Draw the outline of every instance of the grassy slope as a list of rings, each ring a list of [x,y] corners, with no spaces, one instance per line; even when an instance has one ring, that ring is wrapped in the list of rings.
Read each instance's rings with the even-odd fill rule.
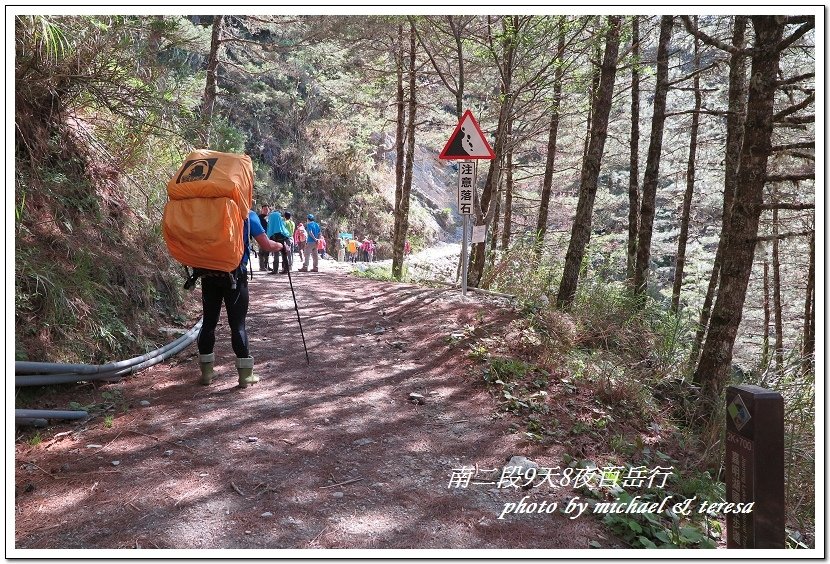
[[[183,298],[179,289],[181,277],[170,260],[160,234],[160,217],[148,217],[131,206],[114,171],[95,169],[88,159],[77,153],[69,158],[54,158],[49,165],[32,168],[18,161],[16,193],[18,213],[15,242],[15,356],[19,360],[104,363],[144,352],[170,340],[158,327],[173,324],[187,325],[188,321],[180,312]]]

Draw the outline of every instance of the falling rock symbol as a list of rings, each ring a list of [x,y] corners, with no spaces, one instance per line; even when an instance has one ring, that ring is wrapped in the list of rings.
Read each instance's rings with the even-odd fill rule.
[[[491,148],[471,112],[467,110],[462,117],[439,157],[443,159],[455,159],[478,158],[491,159],[495,156]]]

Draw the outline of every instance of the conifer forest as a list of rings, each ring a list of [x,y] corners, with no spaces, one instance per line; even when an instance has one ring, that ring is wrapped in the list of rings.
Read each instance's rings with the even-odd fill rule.
[[[823,13],[818,9],[777,8],[783,15],[627,13],[568,13],[559,8],[503,7],[446,16],[411,7],[413,14],[337,13],[182,15],[36,15],[22,6],[5,16],[14,41],[14,145],[7,160],[14,173],[14,309],[15,409],[84,409],[90,419],[15,425],[15,548],[676,548],[726,548],[731,516],[720,511],[615,513],[602,503],[705,500],[709,508],[730,500],[729,387],[758,386],[783,398],[783,548],[824,548],[817,518],[824,476],[816,424],[824,419],[815,379],[824,351],[816,343],[816,305],[823,302],[823,221],[816,222],[816,155],[817,67],[823,64]],[[157,350],[201,319],[200,291],[183,290],[183,268],[169,254],[161,228],[171,178],[194,148],[249,155],[254,167],[253,209],[288,210],[299,223],[312,213],[329,245],[319,273],[301,271],[295,256],[291,279],[263,276],[251,251],[248,330],[261,381],[253,390],[287,406],[292,393],[331,399],[333,411],[358,390],[328,392],[326,386],[358,380],[394,367],[421,366],[398,384],[404,399],[380,419],[401,432],[382,439],[365,430],[341,439],[346,444],[417,465],[434,457],[417,478],[418,493],[448,514],[434,517],[414,494],[385,493],[386,478],[347,474],[332,434],[356,423],[328,414],[315,436],[257,434],[258,448],[295,449],[298,462],[328,468],[311,490],[349,505],[349,520],[324,522],[310,507],[280,510],[298,501],[263,475],[231,478],[213,494],[180,492],[151,503],[126,491],[116,513],[97,489],[85,503],[113,519],[132,515],[115,535],[92,510],[80,514],[89,535],[61,508],[35,519],[36,507],[85,489],[87,448],[74,457],[61,433],[103,446],[105,478],[128,488],[129,454],[146,465],[152,449],[205,457],[208,439],[243,434],[210,417],[192,440],[180,428],[209,401],[237,417],[233,393],[185,408],[202,388],[156,387],[150,408],[139,407],[140,391],[159,377],[184,382],[197,362],[194,347],[122,380],[67,379],[36,386],[23,365],[103,365]],[[499,468],[515,454],[546,467],[595,470],[597,479],[557,499],[591,499],[594,515],[520,515],[521,488],[488,513],[482,509],[504,486],[481,486],[480,466],[460,453],[454,463],[437,426],[422,453],[417,427],[396,418],[456,409],[470,400],[470,411],[452,415],[481,457],[506,439],[513,442],[489,464]],[[462,214],[458,191],[463,158],[438,158],[468,110],[494,158],[477,158],[469,214]],[[189,537],[164,520],[175,513],[202,530],[212,525],[193,508],[249,502],[223,533]],[[660,491],[605,484],[611,467],[631,478],[631,467],[674,468]],[[130,418],[171,401],[184,411],[171,425],[180,441]],[[463,508],[455,467],[474,466],[482,501]],[[371,239],[373,255],[364,262],[337,255],[350,237]],[[257,422],[274,430],[291,416],[287,407]],[[459,393],[446,395],[430,374],[451,378]],[[146,467],[132,486],[152,493]],[[296,422],[310,433],[317,415],[309,411]],[[366,393],[385,389],[382,381],[364,380]],[[121,464],[114,469],[105,457],[119,448]],[[475,225],[485,234],[461,246]],[[268,307],[287,302],[275,321]],[[306,334],[288,339],[299,321]],[[262,520],[283,524],[260,532]],[[172,481],[170,468],[153,479]],[[252,505],[273,498],[272,508]]]

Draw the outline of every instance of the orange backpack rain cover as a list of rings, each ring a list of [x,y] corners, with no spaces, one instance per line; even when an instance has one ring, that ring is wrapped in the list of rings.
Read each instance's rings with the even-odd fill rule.
[[[244,224],[252,205],[253,183],[253,170],[250,156],[205,150],[197,150],[190,153],[182,166],[168,183],[168,201],[165,207],[163,219],[163,235],[171,255],[179,262],[189,267],[232,272],[242,263]]]

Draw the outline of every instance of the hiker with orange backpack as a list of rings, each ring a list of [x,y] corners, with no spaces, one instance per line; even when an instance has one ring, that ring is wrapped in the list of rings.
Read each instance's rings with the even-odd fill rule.
[[[197,149],[191,153],[176,175],[168,182],[168,199],[163,216],[163,235],[172,256],[182,264],[194,268],[184,287],[192,288],[198,278],[202,279],[203,322],[197,339],[202,385],[210,385],[213,380],[215,333],[224,301],[231,333],[231,344],[236,357],[239,387],[244,388],[260,380],[253,372],[254,360],[250,354],[245,324],[249,301],[246,273],[250,254],[249,236],[253,237],[264,251],[277,253],[283,249],[282,244],[268,239],[256,213],[251,209],[253,188],[253,167],[249,156]]]
[[[355,238],[352,238],[347,241],[346,248],[348,261],[352,263],[356,262],[357,258],[358,248],[358,244]]]

